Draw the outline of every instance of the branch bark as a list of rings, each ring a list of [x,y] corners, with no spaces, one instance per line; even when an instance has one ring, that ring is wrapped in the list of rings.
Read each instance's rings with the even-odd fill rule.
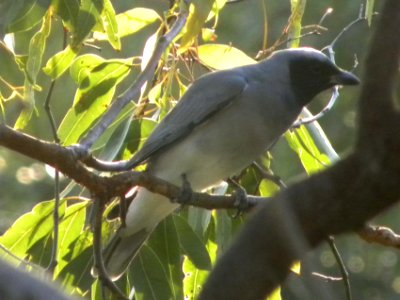
[[[108,199],[125,195],[132,187],[137,185],[142,186],[151,191],[162,195],[173,201],[183,204],[209,209],[218,209],[237,208],[237,199],[235,195],[210,195],[206,193],[192,192],[190,199],[182,199],[182,189],[164,180],[155,177],[145,172],[128,171],[109,176],[99,175],[85,167],[76,156],[74,148],[65,148],[56,143],[43,141],[18,131],[12,129],[4,124],[0,124],[0,145],[36,160],[54,167],[62,173],[88,189],[94,194],[99,196],[103,199]],[[253,196],[248,196],[249,209],[269,198]]]
[[[289,188],[258,208],[257,212],[244,228],[232,246],[219,261],[204,287],[199,299],[203,300],[224,299],[263,299],[287,277],[291,263],[304,256],[306,252],[324,240],[326,236],[361,229],[366,221],[398,201],[400,194],[400,135],[400,116],[394,107],[394,90],[399,67],[400,47],[400,38],[397,31],[400,26],[400,1],[390,0],[385,2],[381,18],[372,40],[363,81],[364,83],[359,101],[359,129],[357,146],[354,153],[331,168]]]

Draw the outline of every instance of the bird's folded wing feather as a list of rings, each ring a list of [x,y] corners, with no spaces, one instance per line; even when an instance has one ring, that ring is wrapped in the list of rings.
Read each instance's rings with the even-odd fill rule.
[[[152,133],[142,147],[131,160],[131,167],[134,167],[144,162],[151,156],[161,149],[170,145],[174,142],[185,137],[197,126],[209,119],[211,116],[232,103],[243,91],[247,85],[246,79],[241,73],[230,71],[222,71],[210,74],[201,78],[194,82],[171,112],[164,118]]]

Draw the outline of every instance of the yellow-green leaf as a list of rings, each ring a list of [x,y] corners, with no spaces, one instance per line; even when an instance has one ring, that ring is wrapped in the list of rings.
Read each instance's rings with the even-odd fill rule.
[[[256,61],[250,57],[240,50],[231,46],[222,44],[205,44],[198,47],[198,55],[201,63],[210,68],[219,70],[231,68],[256,63]]]
[[[69,46],[68,45],[65,49],[57,53],[49,59],[46,65],[43,69],[44,72],[54,80],[58,78],[60,76],[69,68],[73,61],[73,60],[77,54],[78,53]]]
[[[118,35],[118,23],[117,23],[114,9],[110,0],[104,0],[104,8],[101,15],[102,22],[102,26],[107,36],[107,39],[111,45],[114,49],[119,50],[121,49],[121,43],[120,38]]]
[[[61,124],[58,130],[58,135],[65,145],[69,145],[78,142],[79,137],[92,125],[108,107],[114,95],[116,87],[130,72],[132,59],[110,60],[106,60],[96,55],[89,54],[78,57],[70,67],[71,76],[79,85],[75,95],[73,107],[68,111]]]
[[[21,129],[25,128],[31,118],[32,115],[35,108],[35,89],[39,89],[36,85],[36,78],[41,68],[42,60],[46,45],[46,41],[50,33],[51,25],[51,13],[47,12],[43,20],[41,28],[33,37],[30,42],[29,47],[29,53],[26,65],[25,75],[26,75],[24,86],[24,107],[19,116],[14,127],[17,129]]]
[[[119,14],[116,16],[116,20],[118,27],[118,31],[116,35],[120,38],[133,34],[137,32],[143,28],[161,19],[157,12],[152,9],[137,7],[139,8],[134,8]],[[93,37],[94,39],[99,40],[107,40],[107,35],[101,32],[95,31]]]
[[[181,47],[180,51],[185,51],[193,42],[193,41],[201,31],[202,28],[213,6],[214,0],[196,0],[191,3],[189,10],[190,11],[187,22],[183,30],[183,34],[181,38]]]
[[[30,247],[43,237],[51,233],[53,228],[53,218],[54,200],[50,201],[45,201],[38,204],[32,209],[32,211],[25,214],[18,218],[14,223],[0,238],[0,243],[15,255],[22,258],[26,256]],[[59,209],[59,216],[63,216],[66,208],[65,199],[61,201]],[[7,254],[1,251],[0,252],[1,256],[7,258]]]
[[[300,37],[302,25],[301,24],[306,4],[306,0],[291,0],[291,15],[289,19],[289,22],[287,30],[288,38],[291,41],[289,45],[290,48],[297,47],[299,46],[300,41],[299,37]]]

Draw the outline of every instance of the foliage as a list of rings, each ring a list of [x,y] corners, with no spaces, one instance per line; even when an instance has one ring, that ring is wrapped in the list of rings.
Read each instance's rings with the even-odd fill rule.
[[[62,145],[74,145],[99,119],[121,91],[143,67],[157,38],[170,27],[182,2],[162,11],[143,7],[131,7],[120,13],[116,13],[111,0],[28,0],[18,1],[6,0],[2,6],[8,8],[0,13],[7,21],[0,24],[0,37],[6,34],[15,38],[16,47],[0,42],[0,100],[3,120],[16,119],[13,125],[18,129],[27,131],[35,118],[47,118],[38,112],[37,93],[48,88],[50,81],[60,85],[68,76],[76,85],[75,95],[66,95],[69,106],[56,131]],[[124,109],[96,143],[95,148],[101,157],[109,160],[129,158],[140,146],[154,127],[199,74],[209,69],[224,69],[255,62],[253,58],[231,45],[212,42],[218,37],[213,33],[218,26],[219,15],[226,5],[226,0],[196,0],[190,5],[188,21],[181,33],[164,54],[152,81],[147,83],[139,100]],[[128,273],[118,284],[127,294],[134,287],[137,299],[194,299],[216,260],[240,226],[242,219],[234,219],[225,211],[211,212],[193,208],[185,208],[160,224],[133,263]],[[91,202],[74,191],[72,195],[62,197],[59,208],[59,230],[57,264],[52,279],[59,281],[67,291],[91,299],[100,299],[100,283],[90,276],[93,237],[89,220]],[[31,265],[46,268],[52,247],[54,201],[45,201],[38,204],[29,212],[18,219],[0,239],[0,244],[8,250],[0,252],[0,257],[19,265],[22,260]],[[288,144],[297,155],[307,174],[317,172],[330,164],[329,155],[317,147],[305,126],[286,134]],[[278,189],[277,185],[264,179],[254,167],[249,167],[238,180],[253,193],[264,196],[274,194]],[[292,11],[285,29],[288,38],[293,39],[290,46],[298,47],[306,1],[292,1]],[[124,39],[139,36],[146,29],[147,38],[142,55],[121,57],[118,53],[125,48]],[[104,216],[103,239],[107,240],[118,225]],[[49,44],[51,35],[64,35],[63,47],[58,49]],[[104,56],[95,47],[112,47],[115,55],[111,58]],[[11,103],[22,103],[18,116],[12,116]],[[263,168],[270,169],[270,159],[264,158],[259,162]],[[370,23],[373,1],[369,1],[368,19]],[[281,299],[278,290],[270,299]],[[47,77],[39,83],[39,76]]]

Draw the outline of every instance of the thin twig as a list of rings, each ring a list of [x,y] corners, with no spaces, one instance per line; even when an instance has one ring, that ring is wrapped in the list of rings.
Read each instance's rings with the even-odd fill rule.
[[[261,174],[263,178],[271,181],[282,189],[285,188],[287,188],[287,186],[280,177],[276,175],[269,172],[262,167],[259,163],[255,162],[252,163],[252,164],[256,169]]]
[[[352,21],[340,31],[336,37],[332,41],[330,44],[321,49],[321,51],[327,51],[331,60],[335,63],[335,53],[334,48],[336,44],[343,36],[347,32],[355,25],[362,21],[366,21],[366,17],[363,14],[364,9],[362,3],[359,12],[357,19]],[[324,116],[328,111],[330,111],[336,102],[339,96],[339,89],[336,85],[333,89],[332,95],[327,105],[318,113],[314,116],[309,117],[305,119],[300,119],[296,121],[293,127],[298,127],[304,124],[308,124],[317,120]],[[321,20],[322,20],[326,17],[327,13],[326,13]]]
[[[53,239],[51,256],[49,264],[47,270],[51,273],[53,273],[57,265],[58,242],[59,236],[59,214],[60,192],[60,180],[59,171],[56,169],[54,169],[55,174],[54,179],[54,197],[53,224]],[[57,134],[57,128],[55,120],[53,115],[51,109],[50,103],[52,98],[54,88],[56,82],[53,80],[48,91],[44,105],[44,108],[48,117],[54,141],[58,144],[61,142]],[[62,48],[65,49],[67,40],[66,32],[67,31],[63,30],[63,43]]]
[[[88,151],[101,134],[105,131],[125,106],[132,100],[137,98],[143,85],[153,77],[156,68],[162,55],[172,41],[180,32],[186,23],[188,12],[187,8],[182,5],[182,9],[179,13],[177,18],[173,25],[166,34],[159,38],[158,42],[150,59],[144,70],[140,73],[134,82],[123,95],[119,96],[112,104],[106,113],[101,118],[99,122],[80,140],[79,144],[81,149]],[[184,3],[189,3],[188,0]]]
[[[311,274],[328,282],[342,281],[344,279],[341,277],[335,277],[329,276],[316,272],[312,272]]]
[[[342,276],[345,286],[346,299],[348,300],[352,300],[351,288],[348,271],[347,270],[342,259],[340,254],[335,244],[333,236],[329,236],[327,239],[330,248],[334,255],[339,267],[340,272]]]
[[[129,300],[124,294],[115,284],[110,278],[106,270],[102,254],[102,244],[101,240],[102,228],[102,219],[104,210],[105,200],[99,197],[94,197],[94,221],[93,244],[93,250],[95,266],[98,276],[102,283],[104,285],[120,299]]]

